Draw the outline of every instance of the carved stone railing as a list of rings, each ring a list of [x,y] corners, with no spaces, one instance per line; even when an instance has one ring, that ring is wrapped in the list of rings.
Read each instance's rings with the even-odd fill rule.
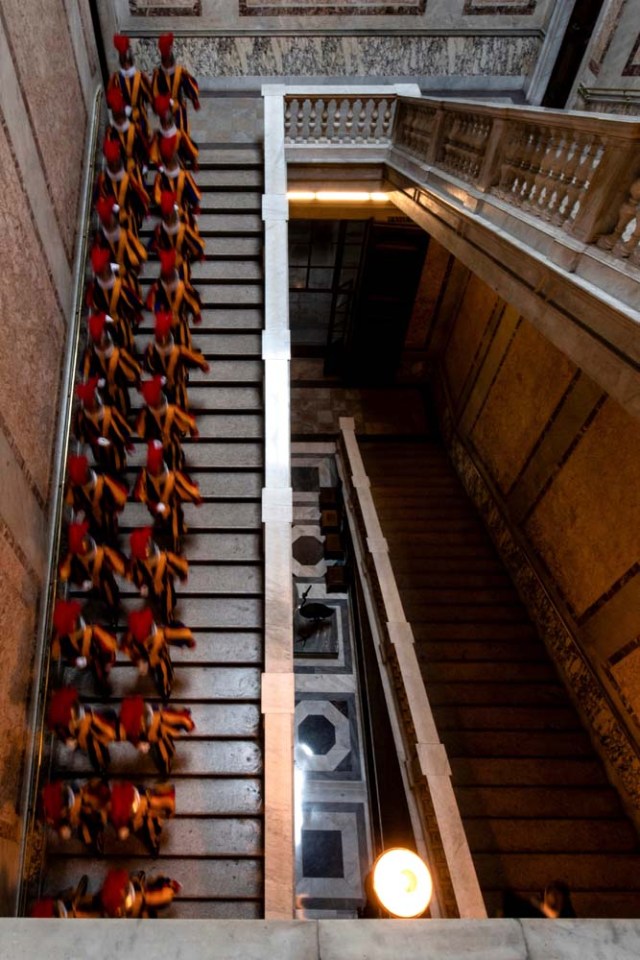
[[[570,237],[633,264],[640,264],[640,122],[585,113],[552,111],[529,107],[495,106],[469,101],[440,101],[416,96],[416,87],[390,85],[386,87],[287,88],[285,96],[285,148],[289,159],[363,160],[380,159],[390,163],[402,156],[454,183],[455,179],[493,201],[560,229]]]

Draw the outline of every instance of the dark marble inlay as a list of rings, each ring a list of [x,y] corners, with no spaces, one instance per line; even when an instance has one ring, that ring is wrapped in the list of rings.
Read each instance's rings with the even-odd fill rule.
[[[201,0],[163,0],[129,0],[129,8],[131,16],[142,17],[194,16],[201,16],[202,11]]]
[[[332,723],[325,717],[321,715],[309,715],[299,724],[298,731],[298,739],[300,743],[304,743],[312,750],[315,755],[326,755],[336,743],[335,729]]]
[[[319,474],[319,468],[307,466],[292,466],[291,472],[292,476],[292,487],[294,492],[314,492],[318,491],[320,487]]]
[[[314,830],[302,829],[302,868],[303,876],[310,878],[344,878],[344,871],[341,830]]]
[[[537,0],[494,0],[466,0],[463,13],[469,15],[502,15],[506,14],[517,15],[530,15],[534,13],[537,4]]]
[[[322,543],[314,537],[310,536],[302,536],[295,540],[292,547],[293,558],[299,563],[305,566],[313,566],[321,561],[324,555],[324,548]]]
[[[262,0],[239,0],[239,15],[244,16],[271,16],[294,15],[308,16],[339,15],[353,16],[364,15],[385,15],[390,16],[423,14],[426,8],[426,0],[404,0],[395,3],[388,0],[365,0],[308,0],[271,0],[267,3]]]

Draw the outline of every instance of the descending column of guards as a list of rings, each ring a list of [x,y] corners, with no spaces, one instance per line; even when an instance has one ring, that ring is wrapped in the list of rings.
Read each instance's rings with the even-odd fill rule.
[[[187,393],[188,367],[210,368],[192,341],[191,324],[201,322],[201,301],[191,282],[191,263],[204,259],[204,245],[197,227],[200,195],[191,172],[197,170],[198,149],[190,137],[186,100],[199,110],[197,83],[174,58],[172,33],[159,38],[160,63],[151,79],[135,67],[128,37],[114,36],[121,68],[111,76],[106,93],[110,116],[103,145],[104,169],[97,177],[93,199],[99,223],[90,255],[93,278],[86,289],[87,341],[76,387],[77,403],[67,466],[66,498],[69,520],[64,539],[68,548],[59,565],[59,594],[53,614],[52,657],[77,671],[90,670],[99,700],[109,698],[109,674],[119,651],[153,679],[163,705],[155,708],[132,690],[117,710],[83,707],[76,686],[60,686],[50,697],[46,723],[67,751],[85,751],[96,776],[84,782],[53,780],[42,788],[39,807],[47,828],[64,840],[79,838],[93,854],[102,855],[107,834],[114,843],[134,835],[157,857],[164,823],[175,814],[175,787],[168,781],[177,736],[195,729],[189,710],[169,705],[173,675],[170,646],[195,647],[192,631],[175,619],[175,579],[187,580],[183,502],[201,503],[200,491],[186,473],[182,438],[199,436]],[[32,917],[150,917],[170,905],[180,886],[177,879],[111,868],[99,891],[89,891],[86,875],[74,887],[32,905]],[[132,531],[123,553],[118,520],[130,493],[124,475],[135,434],[146,443],[146,463],[136,478],[132,498],[147,505],[153,524]],[[151,755],[163,782],[146,787],[126,780],[109,781],[110,752],[132,750]],[[125,631],[116,636],[122,612],[118,578],[127,578],[139,591],[141,604],[127,613]],[[143,304],[139,278],[150,253],[158,256],[160,271]],[[145,308],[155,316],[155,336],[142,352],[135,339]],[[142,222],[151,214],[160,217],[146,250],[138,237]],[[130,392],[138,390],[144,403],[138,413],[132,410]],[[159,121],[153,132],[149,120],[151,108]]]

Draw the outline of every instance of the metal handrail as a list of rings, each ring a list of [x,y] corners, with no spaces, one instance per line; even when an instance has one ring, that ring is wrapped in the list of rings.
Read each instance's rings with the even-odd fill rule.
[[[45,707],[48,693],[51,619],[58,588],[57,560],[60,547],[64,510],[65,467],[71,429],[74,379],[77,363],[83,306],[84,275],[90,229],[91,193],[95,170],[97,142],[103,96],[102,88],[98,87],[95,92],[89,122],[89,134],[85,153],[79,219],[79,231],[75,254],[73,273],[74,281],[73,304],[67,331],[67,340],[62,375],[61,401],[55,452],[52,467],[53,481],[47,542],[46,585],[43,590],[34,658],[34,696],[30,706],[27,724],[28,738],[25,754],[25,771],[20,808],[24,811],[15,912],[19,916],[25,913],[28,882],[27,872],[31,859],[31,846],[37,810],[37,788],[44,756],[47,733],[44,726]]]

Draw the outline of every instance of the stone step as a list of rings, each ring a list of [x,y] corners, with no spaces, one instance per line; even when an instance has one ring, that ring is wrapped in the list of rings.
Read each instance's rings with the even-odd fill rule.
[[[233,189],[220,190],[213,187],[203,192],[201,202],[201,214],[199,219],[208,214],[232,212],[261,212],[262,194],[254,191]]]
[[[209,161],[205,161],[206,167],[201,167],[197,174],[197,183],[200,191],[217,190],[224,188],[261,188],[263,184],[263,171],[261,165],[256,167],[247,169],[221,168],[214,169],[209,166]]]
[[[200,284],[205,284],[212,281],[224,281],[231,280],[235,282],[262,282],[263,278],[262,264],[254,260],[243,261],[237,260],[210,260],[193,264],[192,272],[192,282],[198,289]]]
[[[262,774],[262,758],[259,745],[252,740],[198,740],[193,737],[182,740],[177,744],[175,757],[172,764],[171,779],[174,775],[241,776],[256,776]],[[138,778],[153,775],[157,770],[149,754],[143,755],[129,743],[115,743],[110,750],[111,758],[110,775]],[[56,773],[62,777],[75,776],[89,777],[94,774],[87,756],[80,751],[71,752],[63,745],[56,753]]]
[[[223,814],[229,814],[250,816],[261,813],[263,806],[261,780],[253,778],[222,778],[218,779],[207,777],[182,778],[172,773],[172,779],[176,784],[176,805],[181,815],[213,816]]]
[[[248,284],[231,282],[225,283],[218,281],[200,285],[199,291],[203,307],[215,309],[217,305],[231,306],[235,305],[246,306],[261,306],[263,302],[263,291],[261,283]],[[151,276],[141,282],[141,287],[143,299],[146,297],[152,281]],[[139,331],[152,333],[151,315],[141,327]],[[197,345],[198,325],[191,323],[192,333]]]
[[[173,909],[178,911],[181,898],[205,897],[210,898],[260,898],[262,894],[262,865],[259,859],[176,858],[156,869],[150,864],[148,854],[140,857],[112,858],[107,862],[92,860],[83,861],[80,866],[64,858],[53,858],[45,874],[43,896],[54,894],[76,883],[84,872],[89,876],[89,892],[98,892],[110,867],[114,866],[131,872],[146,871],[149,877],[170,872],[171,877],[182,884],[180,896],[175,899]]]
[[[404,604],[407,617],[412,623],[421,622],[426,624],[442,622],[447,623],[470,622],[475,624],[482,623],[527,622],[526,610],[520,605],[507,606],[495,604],[486,606],[482,605],[462,604],[458,605],[451,603],[438,605],[413,602],[408,602]]]
[[[192,920],[257,920],[263,918],[264,910],[262,900],[241,900],[235,899],[229,900],[181,899],[174,902],[169,910],[162,914],[169,919]]]
[[[206,819],[177,816],[164,826],[161,841],[161,856],[166,857],[200,857],[205,849],[207,857],[260,857],[263,853],[262,822],[257,818],[234,818]],[[124,841],[118,839],[114,830],[108,829],[105,833],[104,856],[109,857],[139,857],[148,855],[148,851],[140,839],[133,836]],[[79,839],[62,842],[52,830],[47,836],[47,850],[50,855],[87,857],[87,850]]]
[[[204,667],[183,665],[176,672],[171,698],[172,703],[190,704],[194,701],[200,701],[193,713],[197,737],[256,737],[258,730],[258,718],[254,710],[247,714],[244,704],[230,703],[221,706],[205,702],[215,700],[227,701],[250,700],[258,701],[260,697],[261,671],[259,667],[238,667],[228,666]],[[111,670],[110,679],[111,687],[110,704],[134,693],[142,694],[148,700],[158,700],[151,678],[140,676],[136,667],[123,658]],[[100,709],[101,705],[95,699],[93,680],[89,671],[70,670],[68,672],[83,699]]]
[[[198,627],[215,628],[213,627],[252,629],[262,628],[263,623],[263,600],[259,598],[239,598],[227,597],[217,598],[213,603],[209,600],[198,598],[193,598],[178,592],[178,600],[176,612],[176,617],[191,627]],[[189,556],[193,555],[190,549]]]
[[[506,731],[492,730],[490,735],[485,731],[462,730],[458,731],[449,730],[443,732],[443,738],[449,758],[464,757],[476,758],[489,757],[503,757],[507,758],[524,757],[589,758],[594,755],[590,740],[584,731],[563,732],[553,731]]]
[[[189,545],[188,554],[190,562],[227,562],[240,563],[261,561],[263,552],[261,533],[236,532],[232,533],[201,533],[196,531],[189,536]],[[190,623],[190,628],[195,625]]]
[[[207,410],[212,413],[219,411],[234,411],[263,410],[263,398],[262,389],[257,387],[221,387],[214,381],[203,380],[196,382],[190,382],[188,387],[190,410],[196,417],[200,416],[201,411]]]
[[[203,322],[198,331],[198,337],[205,331],[212,331],[219,330],[227,332],[233,330],[243,331],[262,330],[264,325],[264,315],[262,309],[258,308],[234,307],[226,308],[205,308],[202,312]]]
[[[489,669],[494,669],[495,663],[523,663],[543,670],[547,669],[554,670],[549,665],[537,640],[526,642],[521,639],[517,644],[507,640],[472,639],[460,641],[450,639],[434,640],[423,640],[415,647],[419,662],[430,669],[440,667],[444,669],[459,662],[461,667],[466,663],[472,664],[489,663]]]
[[[455,788],[459,785],[474,786],[525,786],[530,787],[603,786],[607,785],[607,779],[599,762],[594,759],[540,758],[499,758],[482,757],[478,758],[451,758],[452,780]]]
[[[491,682],[482,681],[458,683],[432,682],[430,678],[430,671],[427,667],[427,685],[429,699],[433,707],[448,705],[463,705],[524,706],[545,710],[550,706],[565,706],[567,701],[565,688],[557,680],[552,683],[544,682],[531,683],[499,681]]]
[[[201,214],[198,219],[198,227],[201,234],[205,237],[212,235],[225,236],[251,234],[262,237],[263,231],[263,222],[259,213],[225,213],[223,214]]]
[[[554,857],[555,877],[561,877],[569,886],[573,894],[573,890],[619,890],[640,892],[639,858],[613,853],[587,853],[583,854],[557,853]],[[486,854],[475,854],[474,861],[481,887],[490,889],[517,888],[526,876],[527,884],[541,891],[549,881],[549,857],[543,854],[503,853],[499,858]]]
[[[597,889],[593,892],[571,890],[571,898],[577,917],[593,919],[610,919],[615,918],[626,919],[638,916],[638,892],[610,891]],[[503,890],[484,890],[483,895],[488,917],[502,916]],[[533,888],[529,889],[521,884],[515,892],[528,899],[540,897],[540,890]]]
[[[246,473],[239,473],[232,471],[226,472],[222,471],[215,473],[201,473],[198,477],[198,484],[203,498],[210,499],[227,498],[237,500],[260,498],[262,489],[262,472]],[[126,482],[132,487],[137,476],[137,471],[129,470],[126,474]]]
[[[262,241],[260,237],[254,236],[220,237],[212,236],[207,238],[205,255],[208,262],[217,259],[225,260],[234,259],[244,259],[248,260],[262,257]]]
[[[501,641],[510,641],[514,646],[522,640],[532,640],[537,638],[531,623],[502,623],[442,622],[424,623],[412,621],[413,634],[417,641],[448,640]]]
[[[171,653],[173,664],[178,665],[184,663],[188,666],[204,666],[222,664],[261,664],[263,660],[263,639],[260,632],[244,632],[236,631],[228,633],[223,630],[215,631],[200,630],[195,632],[196,647],[191,650],[183,648],[172,647]],[[233,567],[221,568],[233,571]]]
[[[258,168],[262,171],[264,161],[262,145],[257,144],[238,145],[222,147],[201,146],[198,160],[199,164],[198,179],[205,171],[212,170],[230,168],[234,170],[244,168]]]
[[[638,844],[637,837],[627,821],[615,819],[606,820],[579,819],[575,817],[570,820],[546,818],[538,821],[527,819],[504,819],[491,822],[484,818],[466,818],[464,822],[465,831],[472,853],[493,852],[548,852],[552,854],[572,851],[585,853],[590,852],[637,852]]]
[[[192,472],[201,469],[222,468],[226,470],[261,467],[263,463],[263,447],[261,443],[253,443],[244,441],[232,442],[216,442],[212,440],[202,439],[194,441],[185,440],[183,444],[186,456],[187,470]],[[146,463],[147,447],[143,441],[134,439],[134,450],[131,454],[127,454],[127,463],[129,468],[138,468]]]
[[[216,359],[209,373],[204,373],[197,369],[190,372],[190,384],[199,383],[235,383],[239,384],[244,382],[261,383],[263,378],[263,365],[261,360],[255,359],[239,359],[235,358],[228,360]],[[198,346],[197,339],[194,345]]]
[[[579,730],[579,724],[573,708],[556,706],[543,709],[533,707],[499,706],[468,706],[460,704],[456,706],[434,706],[433,710],[438,729],[444,731],[449,729],[458,730],[550,730]]]
[[[487,661],[473,662],[431,662],[424,658],[427,665],[429,688],[440,683],[454,683],[460,686],[460,696],[464,697],[474,684],[492,684],[496,682],[505,685],[536,684],[561,686],[557,673],[551,663],[543,661],[538,663],[516,661],[512,663],[500,661],[496,664]]]
[[[485,817],[537,819],[544,818],[572,818],[578,814],[583,818],[610,818],[620,815],[620,802],[611,788],[601,787],[586,789],[581,787],[560,789],[541,787],[532,787],[527,790],[526,806],[523,806],[523,791],[516,787],[469,787],[461,786],[456,789],[456,797],[462,818],[476,817],[481,810]]]
[[[510,585],[503,587],[472,587],[464,581],[459,583],[455,587],[445,588],[420,587],[404,588],[402,592],[403,603],[407,606],[417,607],[424,606],[469,605],[473,604],[493,606],[497,607],[504,605],[511,608],[521,604],[514,588]]]

